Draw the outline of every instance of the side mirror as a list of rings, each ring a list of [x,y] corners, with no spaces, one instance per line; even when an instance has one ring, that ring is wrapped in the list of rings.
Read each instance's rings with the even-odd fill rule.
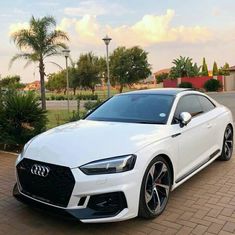
[[[181,127],[185,126],[191,121],[192,117],[190,113],[186,112],[181,112],[183,113],[180,113],[179,117],[180,125]]]

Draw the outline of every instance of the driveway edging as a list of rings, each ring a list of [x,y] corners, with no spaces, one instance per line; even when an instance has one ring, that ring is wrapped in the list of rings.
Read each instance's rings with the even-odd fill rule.
[[[18,156],[19,154],[12,152],[11,152],[0,150],[0,153],[10,154],[11,155]]]

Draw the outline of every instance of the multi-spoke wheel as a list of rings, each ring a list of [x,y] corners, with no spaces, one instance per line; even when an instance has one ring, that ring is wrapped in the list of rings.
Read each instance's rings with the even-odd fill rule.
[[[219,160],[221,160],[225,161],[230,160],[230,159],[232,155],[233,149],[233,131],[231,126],[229,124],[226,128],[224,135],[224,139],[223,144],[222,153],[220,157],[219,156]]]
[[[157,216],[161,214],[165,208],[168,201],[170,191],[171,187],[171,170],[168,164],[165,159],[159,156],[153,159],[147,168],[143,179],[142,184],[140,198],[139,212],[139,216],[146,218],[152,218]]]

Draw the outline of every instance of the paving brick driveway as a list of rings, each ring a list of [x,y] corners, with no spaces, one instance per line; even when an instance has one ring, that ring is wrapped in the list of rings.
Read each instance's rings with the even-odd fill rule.
[[[173,192],[166,210],[161,216],[156,219],[152,220],[133,219],[129,221],[109,224],[83,224],[78,222],[66,221],[56,217],[48,215],[30,208],[16,201],[12,196],[12,188],[15,182],[14,175],[14,168],[15,156],[7,154],[0,153],[0,234],[8,235],[17,234],[47,235],[48,234],[58,235],[63,234],[77,234],[81,235],[86,234],[107,235],[126,234],[134,234],[138,235],[147,234],[153,235],[158,234],[235,234],[235,155],[230,162],[221,162],[217,161],[179,187]]]

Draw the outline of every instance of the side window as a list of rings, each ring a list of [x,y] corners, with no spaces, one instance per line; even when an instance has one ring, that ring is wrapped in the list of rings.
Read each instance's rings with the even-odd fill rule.
[[[185,112],[189,112],[193,117],[203,112],[202,108],[197,95],[186,95],[181,98],[180,99],[176,108],[174,116],[174,119],[173,123],[178,123],[174,120],[176,119],[176,121],[179,117],[180,113]]]
[[[203,96],[198,96],[199,100],[203,110],[203,112],[207,112],[215,108],[215,106],[207,97]]]

